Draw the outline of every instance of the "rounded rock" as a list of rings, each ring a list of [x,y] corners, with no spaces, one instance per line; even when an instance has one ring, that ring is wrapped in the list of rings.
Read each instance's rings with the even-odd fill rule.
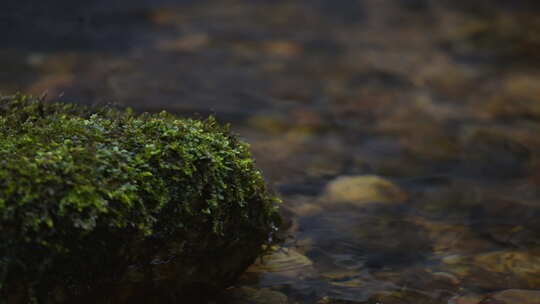
[[[373,175],[362,175],[358,176],[345,176],[339,177],[330,182],[326,187],[323,197],[324,200],[334,202],[350,202],[361,205],[369,203],[400,203],[407,200],[407,194],[398,186],[392,182],[379,176]]]
[[[231,285],[250,264],[276,242],[280,218],[277,211],[277,199],[267,190],[260,171],[256,169],[247,144],[240,141],[226,128],[221,127],[212,117],[205,121],[178,118],[168,113],[136,115],[130,112],[107,108],[93,109],[67,104],[47,103],[22,95],[0,97],[0,298],[11,304],[26,303],[126,303],[171,302],[189,296],[202,297]]]

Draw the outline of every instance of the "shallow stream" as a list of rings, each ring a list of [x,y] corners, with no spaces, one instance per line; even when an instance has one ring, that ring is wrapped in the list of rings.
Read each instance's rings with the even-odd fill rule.
[[[231,303],[435,303],[464,304],[491,303],[540,303],[540,75],[540,6],[532,1],[432,1],[425,0],[171,1],[165,0],[59,2],[54,5],[21,2],[0,13],[0,93],[21,91],[72,102],[123,105],[146,111],[168,110],[184,116],[202,117],[211,114],[233,126],[234,131],[251,144],[257,162],[273,189],[282,197],[288,238],[282,248],[249,269],[239,285],[225,294]]]

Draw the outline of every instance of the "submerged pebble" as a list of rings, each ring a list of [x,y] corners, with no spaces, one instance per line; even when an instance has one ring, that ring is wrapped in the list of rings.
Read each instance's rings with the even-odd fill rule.
[[[540,290],[533,290],[513,289],[509,289],[492,294],[488,299],[482,302],[488,304],[536,304],[540,303]]]
[[[462,295],[453,297],[449,299],[448,304],[478,304],[486,297],[481,295],[475,294],[468,294],[466,295]]]
[[[323,199],[330,202],[351,202],[357,205],[362,205],[370,203],[400,203],[407,200],[407,194],[398,186],[392,182],[379,176],[371,175],[360,175],[358,176],[345,176],[339,177],[330,182],[326,187],[323,195]]]

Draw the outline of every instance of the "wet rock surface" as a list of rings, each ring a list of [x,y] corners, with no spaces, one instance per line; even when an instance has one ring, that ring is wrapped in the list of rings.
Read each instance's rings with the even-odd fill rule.
[[[343,176],[331,181],[326,187],[322,200],[332,202],[351,202],[359,205],[373,203],[399,203],[405,201],[407,197],[406,193],[393,183],[378,176],[366,175],[368,176]]]
[[[540,82],[538,4],[534,1],[428,1],[424,0],[300,1],[140,1],[109,6],[102,1],[84,5],[81,10],[63,0],[58,10],[23,7],[20,14],[43,9],[38,23],[56,23],[54,27],[39,28],[0,13],[0,19],[13,25],[0,48],[0,92],[26,91],[90,103],[115,103],[149,111],[169,110],[185,116],[215,114],[219,120],[232,123],[233,129],[250,143],[259,166],[284,199],[289,219],[288,239],[272,261],[248,273],[238,288],[252,288],[253,294],[280,292],[292,303],[478,303],[523,299],[513,294],[540,289],[538,262],[540,243],[540,118],[538,86]]]

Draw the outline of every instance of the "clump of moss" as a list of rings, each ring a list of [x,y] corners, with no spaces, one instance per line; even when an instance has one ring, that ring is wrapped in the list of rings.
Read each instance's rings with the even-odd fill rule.
[[[11,303],[25,303],[31,300],[41,303],[57,303],[79,301],[110,301],[117,303],[144,301],[145,297],[175,299],[199,288],[220,289],[231,283],[274,239],[279,220],[276,198],[268,192],[260,172],[255,167],[247,145],[239,140],[225,127],[219,126],[213,118],[202,121],[178,118],[168,113],[135,115],[131,112],[106,108],[94,109],[68,104],[42,102],[23,95],[0,97],[0,297]]]

